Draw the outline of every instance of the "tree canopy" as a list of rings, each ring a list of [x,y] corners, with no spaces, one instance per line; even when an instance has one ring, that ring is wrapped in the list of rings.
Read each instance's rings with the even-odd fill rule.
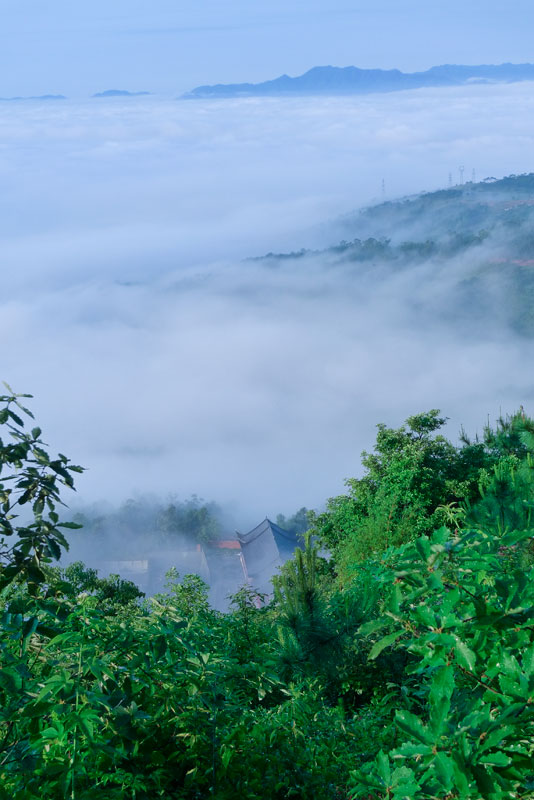
[[[60,519],[61,491],[74,489],[73,474],[80,471],[64,454],[51,458],[37,426],[26,432],[23,420],[32,418],[21,397],[9,391],[1,398],[0,725],[0,785],[6,797],[49,800],[187,798],[350,798],[412,800],[498,800],[533,796],[534,686],[534,576],[532,569],[534,530],[534,423],[521,411],[486,428],[480,440],[464,436],[457,446],[442,435],[445,418],[436,410],[414,415],[398,430],[379,424],[374,452],[362,454],[363,477],[347,481],[347,493],[329,501],[324,512],[313,516],[305,544],[276,576],[274,600],[260,603],[253,586],[244,586],[233,598],[231,610],[223,614],[209,607],[206,587],[199,577],[170,575],[167,591],[145,599],[134,585],[116,576],[106,580],[80,563],[62,569],[53,564],[67,544]],[[290,522],[303,528],[309,514],[302,508]],[[169,507],[162,524],[173,526],[178,511]],[[195,506],[191,524],[200,530],[204,519]]]

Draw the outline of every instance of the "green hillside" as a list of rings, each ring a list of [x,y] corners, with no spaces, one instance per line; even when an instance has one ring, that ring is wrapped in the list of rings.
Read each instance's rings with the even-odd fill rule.
[[[466,185],[381,204],[344,217],[336,227],[342,240],[321,251],[304,249],[293,253],[270,253],[263,258],[268,264],[318,259],[344,270],[349,269],[354,282],[367,286],[374,280],[377,287],[383,286],[394,276],[416,279],[406,308],[413,320],[451,322],[469,329],[491,322],[491,331],[507,329],[529,338],[534,335],[534,173]]]

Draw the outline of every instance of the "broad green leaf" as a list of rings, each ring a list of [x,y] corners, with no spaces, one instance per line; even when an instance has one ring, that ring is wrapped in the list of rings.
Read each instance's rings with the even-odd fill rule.
[[[32,617],[25,621],[22,631],[22,638],[25,639],[33,634],[36,630],[38,626],[39,622],[37,617]]]
[[[453,787],[454,769],[452,759],[442,752],[438,752],[435,756],[434,763],[434,767],[436,775],[440,783],[440,789],[444,794],[448,794]]]
[[[420,787],[413,770],[405,766],[394,769],[392,776],[392,796],[398,800],[405,800],[415,798],[419,792]]]
[[[56,739],[60,737],[59,731],[54,727],[50,726],[46,728],[41,732],[41,737],[45,739]]]
[[[225,772],[227,769],[230,761],[233,755],[233,751],[227,747],[223,747],[221,753],[221,761],[223,765]]]
[[[383,617],[378,619],[370,621],[360,626],[359,631],[360,635],[365,636],[369,635],[378,631],[391,624],[391,620],[387,617]]]
[[[372,660],[376,659],[381,652],[387,647],[392,644],[403,635],[404,631],[400,630],[389,634],[374,644],[369,654],[369,659]]]
[[[528,677],[534,676],[534,645],[532,645],[525,650],[522,656],[522,666],[523,670]]]
[[[457,638],[454,647],[456,657],[458,664],[471,672],[474,670],[476,663],[476,655],[468,646],[465,642]]]
[[[397,710],[395,718],[395,722],[400,729],[409,736],[424,744],[432,744],[434,737],[418,717],[410,712],[405,710]]]
[[[499,767],[503,767],[507,766],[511,763],[512,759],[504,753],[500,751],[496,751],[492,753],[486,753],[480,757],[480,763],[486,764]]]
[[[402,745],[393,751],[391,754],[393,758],[408,758],[426,756],[431,756],[433,752],[433,746],[429,744],[407,742]]]
[[[22,689],[23,683],[23,679],[20,673],[14,667],[7,667],[0,669],[0,687],[3,687],[8,693],[13,694],[17,693]]]
[[[376,758],[376,761],[378,774],[386,786],[390,785],[391,777],[391,772],[388,755],[381,750],[380,750]]]
[[[430,711],[430,723],[435,736],[442,732],[441,731],[450,709],[452,695],[454,687],[454,674],[452,666],[444,666],[434,674],[431,684],[429,697]]]

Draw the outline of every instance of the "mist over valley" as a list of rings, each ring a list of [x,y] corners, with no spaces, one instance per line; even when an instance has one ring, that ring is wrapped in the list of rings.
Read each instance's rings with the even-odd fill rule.
[[[372,444],[376,423],[399,424],[410,414],[437,406],[450,418],[447,434],[454,439],[463,424],[473,434],[484,420],[531,403],[530,358],[532,275],[532,178],[482,183],[483,178],[528,172],[532,144],[530,84],[423,90],[358,98],[251,99],[179,103],[146,96],[101,102],[9,105],[4,115],[2,176],[6,190],[1,221],[5,263],[0,332],[11,343],[4,356],[4,376],[15,389],[34,393],[34,407],[49,440],[86,467],[72,511],[106,501],[113,505],[144,496],[186,501],[193,493],[223,507],[230,520],[225,532],[247,531],[263,519],[321,505],[359,471],[359,452]]]
[[[531,0],[431,3],[414,0],[346,4],[323,0],[205,0],[57,2],[4,4],[0,112],[1,369],[0,412],[0,799],[200,800],[316,798],[320,800],[504,800],[533,797],[534,715],[534,75]]]

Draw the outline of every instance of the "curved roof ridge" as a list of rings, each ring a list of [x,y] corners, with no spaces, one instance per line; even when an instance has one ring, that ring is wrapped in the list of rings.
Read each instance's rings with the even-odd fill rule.
[[[244,534],[236,531],[237,536],[241,544],[244,545],[251,543],[269,531],[270,531],[273,536],[279,536],[293,544],[297,544],[298,540],[297,535],[282,528],[267,517],[254,528]]]

